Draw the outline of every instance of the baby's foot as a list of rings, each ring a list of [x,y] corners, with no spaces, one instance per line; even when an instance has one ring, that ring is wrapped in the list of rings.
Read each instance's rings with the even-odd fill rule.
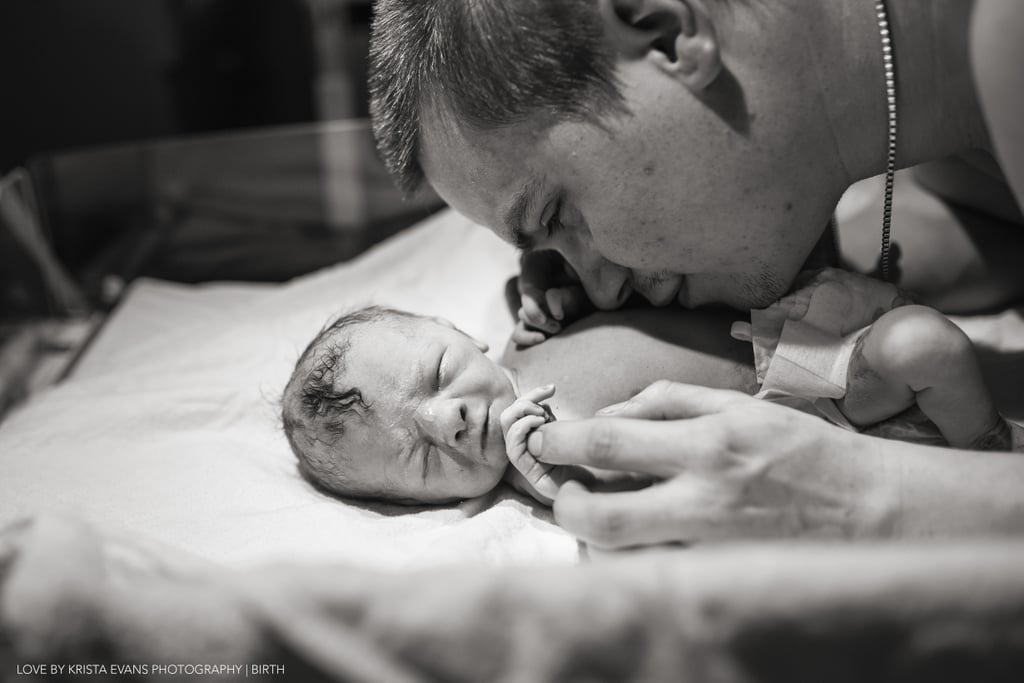
[[[1024,426],[1008,420],[1005,420],[1009,427],[1011,434],[1011,443],[1010,450],[1017,452],[1024,452]]]

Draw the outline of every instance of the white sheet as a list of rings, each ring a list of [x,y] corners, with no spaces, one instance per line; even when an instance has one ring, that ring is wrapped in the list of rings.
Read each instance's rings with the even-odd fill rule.
[[[122,365],[122,354],[149,340],[175,334],[181,330],[215,323],[221,319],[225,311],[236,310],[253,302],[262,295],[273,292],[275,284],[221,282],[196,285],[188,285],[141,277],[131,284],[119,304],[73,369],[71,375],[78,379],[116,370]]]
[[[70,379],[8,418],[0,428],[0,523],[49,510],[71,511],[115,532],[133,532],[233,567],[270,560],[339,561],[370,567],[399,568],[440,564],[573,563],[579,558],[576,541],[554,525],[550,515],[507,489],[461,505],[402,514],[387,506],[347,504],[315,492],[295,471],[294,460],[280,430],[277,400],[300,351],[333,313],[371,302],[444,316],[485,341],[499,354],[513,327],[503,299],[503,284],[516,268],[515,252],[488,233],[447,211],[355,260],[271,289],[227,285],[193,288],[154,282],[139,282]]]

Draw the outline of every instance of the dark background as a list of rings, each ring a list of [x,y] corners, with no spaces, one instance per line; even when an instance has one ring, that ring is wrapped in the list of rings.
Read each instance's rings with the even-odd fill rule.
[[[317,72],[336,67],[323,62],[342,50],[356,91],[346,115],[365,116],[365,43],[370,17],[369,2],[333,2],[335,12],[343,13],[350,27],[349,44],[323,47],[318,51],[313,10],[319,0],[4,0],[0,6],[0,173],[23,164],[33,155],[76,147],[183,134],[310,121],[318,118],[316,95]]]
[[[42,237],[94,310],[112,308],[122,287],[141,275],[186,283],[219,280],[281,281],[346,259],[439,208],[436,199],[404,203],[381,168],[368,132],[347,142],[360,165],[344,179],[371,203],[369,223],[329,224],[323,195],[339,183],[334,175],[315,177],[324,142],[314,123],[367,117],[367,53],[371,15],[371,0],[0,0],[0,177],[17,167],[27,168],[39,210]],[[62,313],[38,266],[0,221],[0,323]],[[239,134],[261,136],[254,142],[232,142]],[[279,132],[302,131],[284,140]]]

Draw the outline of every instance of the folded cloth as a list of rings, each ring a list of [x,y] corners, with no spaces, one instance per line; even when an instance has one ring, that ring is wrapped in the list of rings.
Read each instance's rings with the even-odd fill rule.
[[[797,281],[803,283],[793,292],[767,308],[751,310],[751,323],[739,322],[733,324],[732,337],[752,342],[757,380],[762,388],[756,397],[790,404],[807,402],[831,421],[847,428],[853,428],[832,401],[846,395],[848,370],[856,345],[872,323],[888,311],[911,302],[908,296],[894,285],[866,276],[834,268],[803,274]]]

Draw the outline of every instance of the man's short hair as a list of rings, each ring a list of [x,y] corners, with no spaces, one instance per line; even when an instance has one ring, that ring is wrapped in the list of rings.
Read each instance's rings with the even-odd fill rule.
[[[372,408],[363,399],[362,391],[356,386],[342,387],[352,332],[359,326],[382,321],[409,319],[422,317],[409,312],[378,306],[370,306],[342,315],[324,327],[307,346],[300,356],[282,397],[282,423],[285,436],[297,460],[300,474],[318,488],[331,493],[364,498],[385,498],[388,492],[372,490],[346,476],[343,457],[332,448],[344,434],[347,423]]]
[[[424,173],[420,162],[421,116],[428,106],[452,114],[476,129],[486,130],[513,124],[542,113],[551,122],[576,119],[594,121],[614,108],[624,112],[624,104],[614,74],[614,58],[606,40],[595,0],[379,0],[376,5],[370,44],[370,93],[374,132],[381,155],[400,188],[409,194],[421,184]]]

